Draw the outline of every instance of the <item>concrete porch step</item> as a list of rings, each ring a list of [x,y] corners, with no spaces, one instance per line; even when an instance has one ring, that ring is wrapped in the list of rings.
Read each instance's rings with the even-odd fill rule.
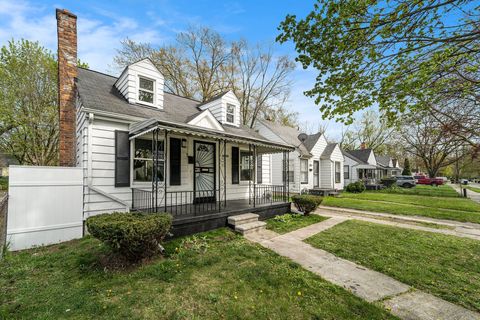
[[[262,221],[254,221],[256,222],[251,222],[238,225],[235,226],[235,231],[238,232],[243,235],[249,234],[257,232],[266,228],[266,223]]]
[[[239,225],[253,222],[258,221],[259,215],[257,214],[249,213],[245,213],[247,214],[236,215],[228,217],[228,224],[233,226],[237,226]]]

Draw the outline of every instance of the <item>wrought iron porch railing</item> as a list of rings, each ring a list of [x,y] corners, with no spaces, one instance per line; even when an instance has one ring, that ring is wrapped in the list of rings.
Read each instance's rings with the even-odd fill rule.
[[[224,200],[220,201],[220,190],[194,191],[176,191],[158,192],[157,196],[152,190],[132,188],[132,210],[147,212],[168,212],[175,216],[182,216],[197,215],[220,212],[228,206],[228,204],[239,200]],[[265,185],[256,185],[252,187],[250,196],[244,200],[247,206],[266,205],[281,202],[288,202],[288,192],[286,187],[282,185]]]

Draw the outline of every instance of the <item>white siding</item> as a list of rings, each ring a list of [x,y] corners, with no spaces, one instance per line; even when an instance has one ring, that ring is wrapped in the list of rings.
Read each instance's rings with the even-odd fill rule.
[[[161,109],[163,108],[164,94],[164,77],[151,62],[149,59],[144,59],[127,67],[118,79],[115,85],[120,92],[131,104],[140,103],[145,104],[138,100],[139,76],[141,76],[155,81],[154,90],[156,94],[154,98],[154,107]]]
[[[320,187],[323,188],[332,188],[332,181],[334,172],[333,163],[331,160],[327,159],[322,159],[320,162]]]
[[[209,102],[201,106],[201,110],[209,109],[213,115],[220,123],[239,127],[241,123],[240,118],[240,102],[232,91],[228,92],[221,97],[215,100]],[[226,122],[226,114],[227,104],[231,104],[235,106],[235,120],[234,124]]]
[[[335,168],[333,163],[333,171],[332,188],[339,190],[342,190],[344,187],[344,179],[343,174],[344,176],[343,167],[345,161],[344,157],[338,145],[337,145],[331,155],[331,160],[335,162],[340,162],[340,182],[338,183],[335,182]]]
[[[349,166],[350,178],[348,179],[344,179],[344,186],[348,185],[350,183],[354,182],[358,180],[358,177],[356,165],[358,165],[358,163],[349,157],[345,155],[344,160],[344,165],[348,165]]]

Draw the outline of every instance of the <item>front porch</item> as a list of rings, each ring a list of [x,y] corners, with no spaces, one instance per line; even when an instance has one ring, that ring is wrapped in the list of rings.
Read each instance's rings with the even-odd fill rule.
[[[283,171],[287,172],[289,160],[288,155],[292,147],[256,138],[228,134],[224,132],[216,133],[211,130],[207,132],[200,128],[183,128],[162,124],[158,121],[150,121],[139,125],[130,130],[131,147],[134,155],[133,160],[131,190],[131,210],[146,212],[167,212],[173,216],[175,235],[199,232],[226,225],[228,216],[251,212],[255,212],[264,218],[290,211],[288,179],[280,185],[271,184],[270,154],[283,153],[284,164]]]

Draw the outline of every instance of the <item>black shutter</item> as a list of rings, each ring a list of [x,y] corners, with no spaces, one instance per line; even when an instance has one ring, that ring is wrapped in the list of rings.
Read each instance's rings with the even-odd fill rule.
[[[181,185],[181,139],[175,138],[170,138],[170,151],[169,149],[170,157],[170,164],[169,162],[170,170],[169,169],[170,176],[170,185]]]
[[[257,157],[257,182],[258,184],[262,184],[262,168],[263,164],[262,161],[262,157],[263,156],[259,155]]]
[[[116,130],[115,133],[115,187],[130,187],[130,150],[129,131],[120,131]]]
[[[232,184],[239,184],[239,148],[237,147],[232,147],[232,158],[231,156],[232,161],[231,165],[232,175]]]

